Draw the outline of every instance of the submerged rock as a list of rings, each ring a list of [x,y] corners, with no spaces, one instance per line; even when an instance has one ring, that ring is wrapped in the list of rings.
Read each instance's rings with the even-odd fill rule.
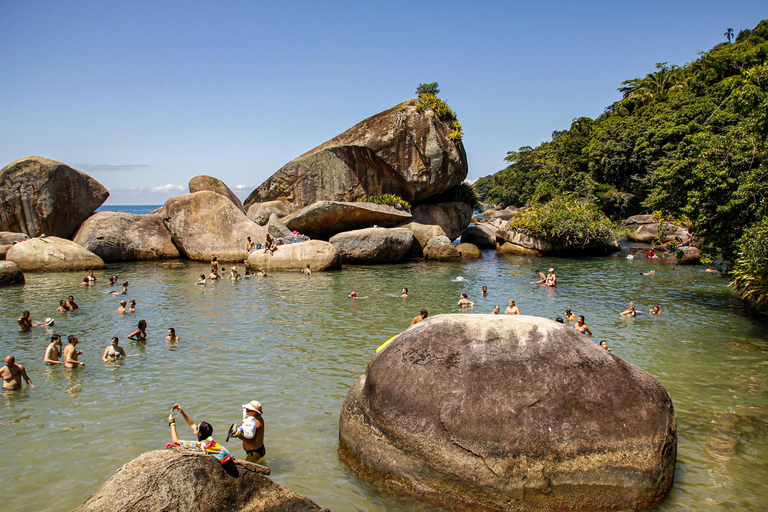
[[[99,182],[87,175],[63,163],[38,156],[30,156],[9,164],[0,171],[0,230],[26,233],[31,236],[45,235],[69,238],[77,229],[108,197],[109,193]]]
[[[179,251],[172,242],[170,233],[164,224],[161,215],[154,214],[140,215],[118,212],[100,212],[93,215],[86,220],[74,236],[73,240],[108,262],[117,261],[139,261],[165,259],[175,259],[180,257]]]
[[[356,263],[360,264],[373,263],[384,263],[397,262],[406,258],[412,247],[414,238],[413,232],[407,228],[368,228],[364,229],[340,233],[332,237],[329,242],[338,248],[342,258],[342,263]]]
[[[268,477],[269,469],[260,465],[238,460],[228,465],[227,470],[212,456],[194,452],[170,450],[158,450],[145,453],[123,466],[85,501],[75,512],[216,512],[224,511],[239,512],[317,511],[325,510],[309,499],[278,484]]]
[[[651,508],[666,496],[673,482],[677,442],[677,425],[670,397],[660,383],[648,373],[606,351],[569,326],[532,316],[460,315],[432,316],[404,331],[371,361],[346,396],[340,419],[339,455],[361,478],[389,485],[447,506],[482,507],[501,510],[590,510]]]
[[[283,200],[295,209],[320,201],[355,201],[361,198],[394,193],[413,204],[460,184],[466,177],[468,169],[464,147],[460,141],[455,142],[448,137],[452,128],[438,117],[433,110],[424,107],[419,99],[411,99],[362,121],[341,134],[289,162],[251,193],[245,203],[247,207],[258,201]]]
[[[203,191],[211,191],[222,195],[226,197],[238,208],[245,213],[245,209],[241,201],[224,182],[214,177],[207,175],[199,175],[191,178],[188,184],[189,192],[192,193]]]
[[[411,214],[390,206],[364,202],[349,202],[321,201],[308,206],[281,219],[290,230],[299,232],[312,238],[326,240],[336,234],[347,231],[377,226],[392,227],[411,219]]]
[[[247,266],[252,269],[264,268],[268,270],[298,270],[304,268],[309,264],[313,272],[318,271],[335,270],[341,268],[342,260],[337,248],[328,242],[317,240],[278,246],[274,252],[270,253],[262,249],[250,253],[247,260]]]
[[[0,261],[0,286],[20,284],[25,284],[25,278],[23,273],[17,264],[11,261]]]
[[[34,238],[17,243],[10,248],[5,256],[7,260],[15,262],[22,271],[77,271],[103,269],[106,265],[101,258],[75,242],[57,237]]]

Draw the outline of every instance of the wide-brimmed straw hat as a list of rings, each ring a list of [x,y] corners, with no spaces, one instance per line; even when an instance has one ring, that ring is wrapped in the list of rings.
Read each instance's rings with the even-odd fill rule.
[[[260,402],[256,400],[253,400],[247,404],[243,404],[242,407],[247,410],[255,411],[261,413],[262,413],[262,406]]]

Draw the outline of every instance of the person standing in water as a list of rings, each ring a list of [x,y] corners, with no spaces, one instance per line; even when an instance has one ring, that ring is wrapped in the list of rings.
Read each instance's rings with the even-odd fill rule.
[[[255,400],[243,405],[243,420],[236,427],[234,423],[230,428],[230,435],[234,436],[241,439],[243,448],[247,454],[246,461],[256,463],[266,455],[266,450],[264,445],[265,423],[262,414],[262,406],[260,402]]]
[[[50,366],[57,365],[62,363],[59,359],[62,355],[62,344],[61,337],[58,333],[51,336],[51,342],[46,349],[44,356],[44,363]]]
[[[12,390],[21,389],[23,383],[22,378],[31,387],[35,387],[28,376],[24,366],[15,363],[15,358],[12,354],[5,357],[5,366],[0,369],[0,378],[2,378],[2,388],[6,390]]]
[[[68,335],[68,345],[64,348],[63,353],[64,361],[64,367],[71,369],[79,366],[83,367],[85,363],[78,361],[79,355],[82,355],[82,351],[75,349],[79,341],[75,335]]]
[[[110,341],[110,345],[105,348],[102,358],[103,361],[114,361],[123,358],[128,357],[125,352],[123,348],[119,346],[119,338],[115,336]]]
[[[515,301],[510,299],[509,304],[507,309],[506,307],[505,314],[510,315],[520,315],[521,313],[519,308],[515,305]]]
[[[142,319],[139,322],[136,330],[129,334],[127,337],[132,340],[139,341],[146,341],[147,338],[146,333],[147,324],[146,320]]]
[[[167,332],[167,336],[165,338],[166,341],[171,342],[178,342],[179,338],[176,334],[175,329],[173,328],[168,328]]]
[[[461,297],[457,304],[457,305],[463,309],[469,308],[474,306],[473,302],[468,300],[466,292],[462,292]]]
[[[581,333],[586,335],[587,334],[592,335],[592,331],[589,328],[584,322],[584,315],[579,315],[577,322],[572,326],[576,329]]]
[[[557,277],[555,273],[555,269],[553,268],[549,268],[549,273],[546,278],[545,285],[548,287],[556,287]]]
[[[496,305],[491,313],[491,314],[496,315],[498,315],[500,312],[500,306],[498,305]]]
[[[19,331],[22,332],[30,331],[33,325],[33,323],[30,316],[30,312],[26,309],[22,314],[17,320],[19,327]]]

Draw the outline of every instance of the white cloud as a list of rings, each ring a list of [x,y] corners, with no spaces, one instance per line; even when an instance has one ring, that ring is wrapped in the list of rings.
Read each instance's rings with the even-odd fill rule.
[[[237,186],[236,184],[234,188],[237,190],[244,190],[242,189],[250,188],[251,186],[243,184],[238,184]]]
[[[162,185],[150,188],[149,191],[151,193],[162,193],[177,192],[185,190],[185,188],[179,185],[171,184]]]

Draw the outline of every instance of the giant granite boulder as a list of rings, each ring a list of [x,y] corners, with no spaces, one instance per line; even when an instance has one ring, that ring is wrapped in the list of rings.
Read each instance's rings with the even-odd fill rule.
[[[237,207],[245,213],[245,209],[241,201],[224,182],[214,177],[207,175],[199,175],[192,178],[188,184],[190,194],[191,193],[203,191],[210,191],[221,194],[229,199]]]
[[[11,261],[0,261],[0,286],[8,285],[21,284],[25,284],[25,278],[23,273],[17,264]]]
[[[468,226],[461,234],[461,243],[470,243],[483,248],[496,248],[496,234],[498,228],[487,222],[482,223],[478,223]]]
[[[0,170],[0,230],[26,233],[31,236],[37,236],[43,234],[67,238],[71,236],[77,229],[109,196],[108,191],[98,182],[89,176],[63,163],[38,156],[31,156],[15,161]]]
[[[446,203],[422,204],[412,207],[411,212],[414,222],[431,225],[438,225],[442,227],[448,237],[453,240],[460,236],[462,232],[470,223],[472,216],[472,209],[470,205],[462,202],[448,202]]]
[[[677,442],[677,424],[671,399],[661,384],[652,375],[606,351],[573,328],[537,316],[455,315],[432,316],[401,333],[367,365],[365,374],[358,378],[346,397],[340,419],[339,456],[361,477],[449,505],[496,510],[604,510],[652,508],[666,496],[674,480]]]
[[[439,118],[432,109],[425,107],[419,99],[411,99],[362,121],[348,130],[288,163],[251,193],[245,203],[247,207],[256,202],[281,199],[295,208],[300,208],[322,200],[355,201],[361,198],[394,193],[412,203],[418,203],[433,195],[447,190],[459,184],[465,179],[468,169],[463,143],[448,138],[452,128]]]
[[[177,196],[168,200],[163,207],[163,221],[170,232],[174,244],[187,258],[197,261],[210,261],[215,255],[220,261],[241,262],[247,258],[246,241],[248,236],[256,243],[264,243],[266,236],[265,229],[251,220],[225,196],[211,191],[203,191]]]
[[[253,463],[237,460],[223,466],[211,455],[186,451],[168,450],[158,450],[145,453],[121,467],[116,473],[92,494],[75,512],[217,512],[226,510],[232,512],[272,512],[285,511],[296,512],[325,510],[309,499],[278,484],[268,477],[270,469]]]
[[[105,263],[100,257],[74,242],[69,240],[51,236],[34,238],[14,244],[8,251],[6,255],[6,260],[15,262],[22,271],[77,271],[101,269],[105,268]]]
[[[364,202],[349,202],[321,201],[310,205],[281,219],[289,229],[316,239],[328,240],[332,236],[341,232],[377,226],[392,227],[411,220],[411,214],[390,206]]]
[[[634,242],[643,243],[653,243],[656,239],[665,242],[680,240],[683,242],[689,241],[690,235],[686,228],[669,223],[656,223],[638,224],[634,231],[627,235],[627,239]]]
[[[164,224],[161,215],[155,214],[139,215],[120,212],[100,212],[93,215],[86,220],[74,236],[73,240],[108,262],[117,261],[136,261],[170,259],[180,258],[179,250],[172,243],[170,233]]]
[[[413,232],[407,228],[384,228],[376,227],[350,231],[337,234],[330,238],[329,242],[338,248],[342,258],[343,263],[355,263],[359,264],[378,263],[387,263],[400,261],[407,257],[413,244],[414,238]]]
[[[249,268],[254,269],[263,268],[269,270],[289,271],[302,269],[311,264],[311,271],[322,271],[341,269],[342,259],[337,247],[328,242],[317,240],[311,240],[306,242],[296,243],[278,246],[275,251],[271,252],[261,249],[250,253],[246,263]]]

